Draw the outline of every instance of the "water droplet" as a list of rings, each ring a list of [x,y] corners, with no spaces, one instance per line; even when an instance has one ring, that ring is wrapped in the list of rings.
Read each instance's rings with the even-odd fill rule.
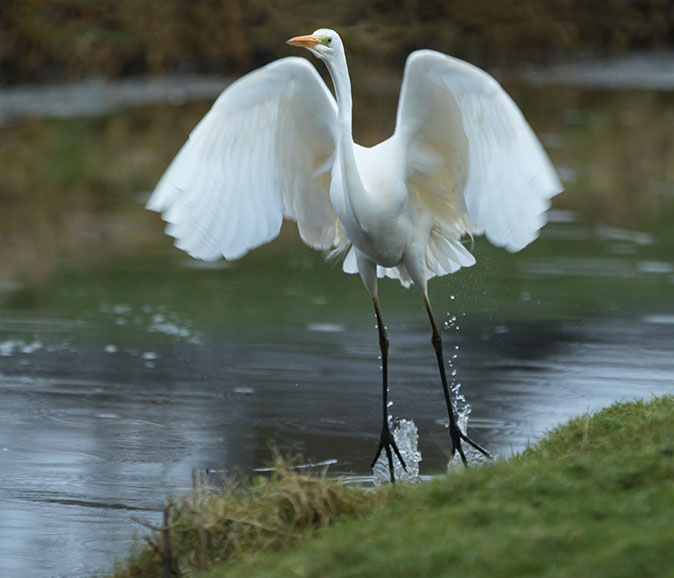
[[[422,458],[418,448],[418,430],[413,421],[404,419],[392,419],[389,415],[389,423],[393,436],[407,466],[407,471],[405,471],[396,456],[393,460],[395,477],[396,481],[405,482],[418,482],[419,464]],[[382,452],[373,469],[374,484],[379,485],[389,483],[390,478],[388,461],[385,452]]]
[[[254,389],[250,387],[242,386],[239,386],[232,388],[232,392],[237,394],[246,395],[251,395],[254,393]]]
[[[389,408],[393,406],[393,402],[392,401],[388,401],[387,406]]]

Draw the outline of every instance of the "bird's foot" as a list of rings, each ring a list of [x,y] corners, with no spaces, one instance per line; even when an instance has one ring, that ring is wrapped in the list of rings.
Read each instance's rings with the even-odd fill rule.
[[[450,431],[450,435],[452,442],[452,458],[458,452],[465,467],[468,467],[468,462],[462,446],[462,441],[464,441],[485,456],[487,459],[492,460],[493,458],[489,452],[471,439],[466,434],[462,432],[458,425],[454,422],[452,422],[449,427]]]
[[[388,461],[391,483],[395,483],[394,467],[393,460],[393,451],[396,455],[405,472],[407,472],[407,468],[404,460],[395,441],[394,437],[387,422],[385,422],[382,428],[379,446],[371,466],[373,469],[382,451],[385,450]]]

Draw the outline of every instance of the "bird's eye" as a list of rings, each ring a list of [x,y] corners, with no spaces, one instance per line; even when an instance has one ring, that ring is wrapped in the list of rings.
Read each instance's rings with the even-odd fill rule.
[[[332,38],[330,37],[326,37],[325,40],[326,45],[330,45],[332,41]]]

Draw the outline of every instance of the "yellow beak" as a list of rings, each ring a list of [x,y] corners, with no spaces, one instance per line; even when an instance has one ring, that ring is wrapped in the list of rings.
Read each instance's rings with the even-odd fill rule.
[[[287,40],[287,44],[294,46],[303,47],[307,48],[314,47],[321,42],[315,37],[311,35],[306,35],[304,36],[297,36]]]

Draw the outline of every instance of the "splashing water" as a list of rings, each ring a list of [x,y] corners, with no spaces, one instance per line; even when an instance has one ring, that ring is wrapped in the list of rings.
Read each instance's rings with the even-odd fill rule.
[[[460,392],[461,382],[456,382],[453,376],[450,387],[458,425],[463,432],[468,436],[468,423],[470,414],[472,410],[471,406]],[[487,462],[487,458],[480,452],[476,450],[466,442],[462,442],[462,447],[469,465],[480,465]],[[459,453],[457,451],[454,456],[449,460],[446,471],[451,472],[457,469],[463,469],[463,464]]]
[[[415,423],[411,420],[388,417],[388,421],[396,443],[408,470],[406,472],[394,452],[393,456],[395,481],[413,483],[419,481],[419,463],[422,459],[421,454],[418,449],[418,431]],[[390,482],[388,459],[385,451],[382,451],[373,468],[374,485],[381,485]]]
[[[470,404],[461,392],[461,383],[458,379],[458,370],[455,365],[458,358],[459,345],[455,345],[454,352],[448,361],[450,378],[449,385],[455,413],[459,428],[468,436],[468,423],[472,408]],[[487,461],[484,455],[465,442],[463,442],[462,447],[466,456],[468,463],[472,465],[478,465]],[[447,471],[452,471],[458,467],[463,468],[463,464],[459,453],[457,451],[454,456],[449,460],[447,467]],[[448,319],[445,323],[445,328],[459,330],[460,328],[457,322],[457,317],[448,313]],[[449,428],[449,422],[445,426]]]

